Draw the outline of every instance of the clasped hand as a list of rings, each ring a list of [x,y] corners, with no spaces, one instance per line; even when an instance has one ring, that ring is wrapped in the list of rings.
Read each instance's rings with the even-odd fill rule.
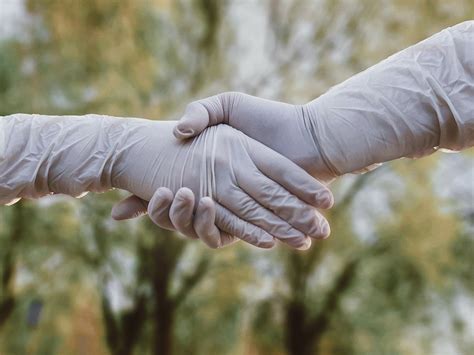
[[[258,247],[271,248],[277,239],[294,248],[305,249],[311,245],[311,238],[321,239],[329,235],[329,224],[316,208],[330,208],[333,202],[333,197],[327,188],[290,160],[226,124],[210,127],[194,138],[179,140],[173,134],[175,122],[159,122],[138,120],[123,151],[120,164],[114,168],[113,179],[115,186],[135,193],[114,207],[112,214],[115,219],[131,218],[147,212],[150,218],[162,228],[178,231],[187,237],[200,239],[212,248],[222,247],[240,239]]]

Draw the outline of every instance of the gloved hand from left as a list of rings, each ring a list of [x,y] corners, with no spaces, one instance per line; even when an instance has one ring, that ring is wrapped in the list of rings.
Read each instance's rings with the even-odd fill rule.
[[[309,237],[322,238],[329,234],[329,224],[314,207],[329,207],[332,203],[332,196],[328,189],[290,161],[231,127],[221,126],[208,129],[195,139],[183,142],[174,138],[172,130],[176,122],[161,122],[130,118],[118,118],[94,115],[84,116],[46,116],[17,114],[0,118],[0,203],[4,204],[23,197],[34,198],[53,193],[62,193],[78,197],[88,191],[101,192],[114,187],[129,191],[142,200],[133,201],[143,204],[152,199],[147,209],[152,217],[160,207],[154,203],[154,198],[179,191],[171,208],[171,214],[188,223],[173,225],[183,234],[201,239],[211,247],[220,247],[232,241],[234,236],[260,247],[272,247],[276,238],[295,248],[307,248],[310,243]],[[116,217],[120,217],[120,205],[115,210]],[[194,208],[183,208],[190,205]]]

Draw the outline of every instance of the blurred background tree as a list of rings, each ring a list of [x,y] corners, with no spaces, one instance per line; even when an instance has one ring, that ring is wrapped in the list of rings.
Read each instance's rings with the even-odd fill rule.
[[[474,312],[472,261],[474,257],[474,175],[471,152],[454,155],[437,155],[418,161],[396,161],[368,175],[344,177],[332,186],[336,194],[337,206],[327,214],[332,226],[332,238],[315,244],[308,252],[295,252],[282,247],[267,252],[239,245],[213,252],[196,242],[184,241],[170,232],[158,229],[144,218],[119,224],[109,218],[109,210],[122,194],[116,191],[77,200],[58,196],[0,208],[0,354],[338,354],[425,353],[466,354],[473,348]],[[399,50],[455,23],[474,17],[472,1],[337,0],[243,1],[197,0],[1,0],[0,5],[0,115],[21,112],[53,114],[76,114],[95,113],[163,119],[179,116],[188,101],[218,92],[236,90],[293,103],[305,103],[339,82]],[[11,17],[11,7],[19,9],[17,18]]]

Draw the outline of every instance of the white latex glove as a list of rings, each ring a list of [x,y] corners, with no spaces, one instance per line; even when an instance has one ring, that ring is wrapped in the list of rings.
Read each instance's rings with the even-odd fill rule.
[[[262,99],[239,93],[225,93],[191,103],[174,131],[176,137],[184,139],[197,135],[207,127],[223,123],[231,126],[287,157],[315,177],[327,182],[346,173],[372,170],[383,162],[402,157],[419,157],[433,152],[440,148],[460,150],[474,145],[474,21],[468,21],[447,29],[417,44],[402,51],[335,87],[315,100],[305,105],[294,105]],[[122,218],[131,217],[141,210],[136,205],[124,203]],[[157,198],[157,202],[165,208],[171,201]]]
[[[274,246],[274,237],[296,248],[307,248],[311,242],[307,236],[321,238],[329,235],[329,226],[324,218],[313,207],[329,207],[333,199],[328,189],[290,161],[231,127],[226,126],[212,127],[195,139],[184,142],[177,140],[172,133],[174,122],[161,122],[130,118],[118,118],[94,115],[82,116],[46,116],[18,114],[0,118],[0,204],[11,203],[20,198],[36,198],[56,192],[78,197],[88,191],[101,192],[114,187],[129,191],[144,201],[153,200],[148,209],[153,220],[159,206],[154,199],[166,200],[162,187],[174,193],[182,188],[170,208],[171,220],[182,220],[187,223],[173,226],[188,236],[199,237],[212,247],[219,247],[232,241],[235,236],[257,246],[266,248]]]
[[[394,55],[363,72],[334,87],[322,96],[305,105],[294,105],[266,100],[239,93],[225,93],[191,103],[173,133],[179,138],[187,138],[198,134],[208,126],[224,123],[233,127],[287,157],[314,176],[326,181],[346,173],[369,169],[376,164],[403,157],[419,157],[433,152],[440,148],[459,150],[474,146],[474,21],[468,21],[447,29]]]

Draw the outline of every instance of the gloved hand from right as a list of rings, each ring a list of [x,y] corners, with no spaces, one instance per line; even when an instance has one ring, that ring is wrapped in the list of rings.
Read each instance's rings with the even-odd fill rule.
[[[326,182],[346,173],[369,171],[384,162],[402,157],[419,157],[434,152],[439,148],[459,150],[474,146],[474,21],[468,21],[442,31],[427,39],[392,56],[378,64],[336,86],[320,97],[305,105],[294,105],[262,99],[239,93],[224,93],[189,104],[184,115],[175,128],[176,137],[184,139],[200,134],[206,127],[223,123],[231,126],[287,157],[315,177]],[[129,218],[138,210],[129,205]],[[163,206],[170,203],[161,199]]]
[[[183,139],[197,135],[208,126],[224,123],[241,131],[292,160],[315,177],[327,181],[343,174],[367,169],[377,164],[402,157],[419,157],[433,152],[440,148],[459,150],[474,146],[474,21],[468,21],[442,31],[427,39],[392,56],[376,65],[336,86],[318,98],[305,105],[294,105],[262,99],[239,93],[225,93],[191,103],[176,127],[174,132],[177,137]]]

